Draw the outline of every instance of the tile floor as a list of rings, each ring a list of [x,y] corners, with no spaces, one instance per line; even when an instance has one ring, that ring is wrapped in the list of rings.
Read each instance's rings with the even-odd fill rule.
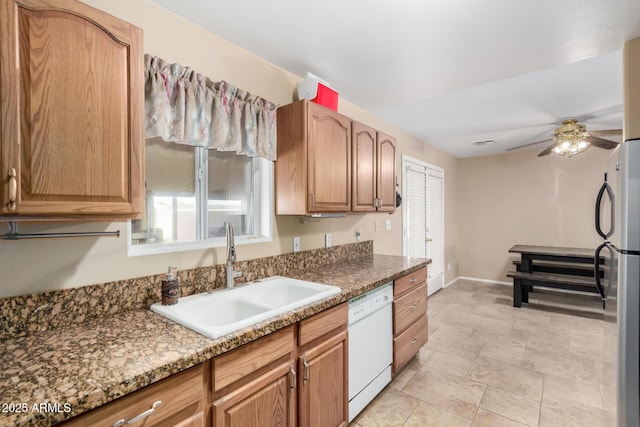
[[[609,427],[615,425],[615,379],[610,374],[613,364],[615,339],[612,332],[616,326],[605,321],[599,297],[562,293],[537,289],[530,296],[530,304],[518,309],[512,307],[512,287],[460,280],[431,296],[428,309],[430,334],[428,342],[411,362],[350,425],[355,427],[430,426],[514,426]]]

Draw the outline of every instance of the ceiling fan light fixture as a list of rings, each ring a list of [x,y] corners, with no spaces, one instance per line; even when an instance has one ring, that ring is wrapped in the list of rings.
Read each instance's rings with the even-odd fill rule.
[[[555,146],[552,150],[553,153],[564,156],[565,155],[572,156],[583,152],[589,148],[591,144],[586,140],[590,135],[586,130],[586,125],[577,123],[576,120],[563,120],[563,125],[556,129],[554,133]]]

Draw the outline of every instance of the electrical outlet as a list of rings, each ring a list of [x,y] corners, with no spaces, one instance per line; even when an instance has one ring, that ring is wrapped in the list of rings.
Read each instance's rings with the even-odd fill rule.
[[[325,234],[325,247],[327,248],[331,247],[331,234],[327,234],[329,233]]]
[[[450,271],[451,269],[451,265],[449,262],[447,265],[447,270]]]
[[[300,250],[300,237],[293,237],[293,252],[299,252]]]
[[[391,220],[389,219],[388,218],[385,222],[385,229],[388,230],[386,231],[391,230]]]
[[[362,229],[361,227],[357,227],[355,231],[355,235],[356,241],[360,241],[362,234]]]
[[[380,222],[376,220],[375,223],[375,231],[378,231],[380,227],[379,223]]]

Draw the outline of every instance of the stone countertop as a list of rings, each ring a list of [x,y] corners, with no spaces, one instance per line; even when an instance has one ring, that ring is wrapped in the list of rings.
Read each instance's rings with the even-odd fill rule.
[[[427,265],[430,260],[383,255],[375,255],[347,262],[334,264],[302,272],[290,274],[291,277],[338,286],[342,289],[341,294],[281,315],[217,339],[210,339],[148,310],[136,310],[117,315],[96,319],[72,326],[44,331],[24,337],[10,339],[0,343],[0,426],[51,425],[87,411],[160,380],[310,316]]]

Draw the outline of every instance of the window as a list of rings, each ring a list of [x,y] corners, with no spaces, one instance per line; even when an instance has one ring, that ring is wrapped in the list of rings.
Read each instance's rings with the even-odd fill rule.
[[[187,145],[167,143],[158,138],[146,140],[145,189],[146,209],[145,218],[130,221],[129,255],[140,255],[225,246],[225,222],[233,223],[237,244],[267,241],[272,240],[273,163],[263,158],[238,155],[234,152],[225,152]]]

